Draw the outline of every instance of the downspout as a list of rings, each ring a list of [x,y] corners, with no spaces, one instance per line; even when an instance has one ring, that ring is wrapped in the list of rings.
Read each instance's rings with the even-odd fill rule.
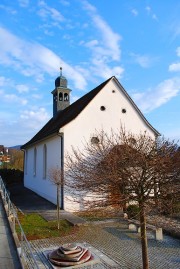
[[[61,156],[60,160],[61,170],[61,177],[62,175],[61,182],[62,182],[60,190],[61,197],[60,208],[62,210],[64,210],[64,133],[59,133],[58,136],[60,136],[61,140],[60,142],[61,148]]]
[[[24,176],[27,172],[27,163],[25,163],[27,159],[26,158],[27,150],[23,149],[19,149],[23,152],[23,186],[24,184]]]

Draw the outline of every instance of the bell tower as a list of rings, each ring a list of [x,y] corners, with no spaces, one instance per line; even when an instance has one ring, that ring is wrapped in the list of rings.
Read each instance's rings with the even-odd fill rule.
[[[70,94],[71,90],[68,88],[67,87],[67,79],[63,76],[62,75],[62,67],[60,67],[60,76],[56,78],[55,83],[55,89],[51,92],[53,95],[53,117],[56,116],[57,112],[62,110],[69,106],[70,104]]]

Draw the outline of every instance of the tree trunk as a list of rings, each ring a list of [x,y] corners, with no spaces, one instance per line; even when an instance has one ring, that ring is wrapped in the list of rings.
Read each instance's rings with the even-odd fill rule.
[[[59,207],[60,209],[59,203],[59,199],[60,201],[59,196],[59,190],[60,186],[58,184],[57,187],[57,220],[58,224],[57,222],[58,226],[58,230],[60,227],[60,210]]]
[[[139,203],[140,211],[140,217],[141,233],[141,239],[142,253],[143,269],[149,269],[148,254],[147,238],[146,229],[146,220],[144,208],[144,205],[141,201],[141,203]]]

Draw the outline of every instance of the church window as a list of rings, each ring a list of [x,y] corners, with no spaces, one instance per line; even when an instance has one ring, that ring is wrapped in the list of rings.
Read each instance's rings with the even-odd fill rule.
[[[43,178],[45,179],[47,175],[47,148],[46,144],[44,144],[43,149]]]
[[[64,96],[64,101],[69,101],[69,97],[68,93],[65,93]]]
[[[63,93],[61,91],[59,94],[59,101],[63,101]]]
[[[112,93],[115,93],[115,90],[112,90]]]
[[[34,160],[33,171],[33,175],[36,176],[37,160],[37,150],[38,149],[34,148]]]
[[[91,139],[91,143],[95,145],[99,143],[100,141],[98,137],[92,137]]]
[[[122,113],[126,113],[126,109],[123,108],[122,111]]]
[[[106,107],[105,109],[105,106],[101,106],[100,109],[101,111],[105,111]]]

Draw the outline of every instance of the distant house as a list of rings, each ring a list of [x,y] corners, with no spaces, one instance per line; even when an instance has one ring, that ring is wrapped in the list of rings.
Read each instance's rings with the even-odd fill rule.
[[[24,175],[24,182],[25,186],[51,202],[56,203],[56,188],[48,179],[48,170],[52,167],[63,167],[64,163],[64,157],[67,152],[71,152],[71,146],[83,148],[83,141],[89,141],[93,143],[97,138],[95,135],[97,130],[103,130],[109,133],[111,130],[118,131],[123,124],[128,132],[138,133],[146,131],[148,135],[154,138],[159,134],[146,119],[120,83],[114,76],[105,81],[75,102],[70,105],[70,94],[71,90],[68,87],[67,79],[63,76],[61,71],[60,75],[55,81],[55,87],[52,92],[53,98],[53,116],[35,136],[22,147],[25,152]],[[70,211],[79,210],[79,205],[72,202],[65,188],[61,188],[61,208]]]
[[[2,145],[0,145],[0,165],[3,165],[3,163],[9,163],[10,161],[10,155],[8,153],[8,148],[6,148]]]

